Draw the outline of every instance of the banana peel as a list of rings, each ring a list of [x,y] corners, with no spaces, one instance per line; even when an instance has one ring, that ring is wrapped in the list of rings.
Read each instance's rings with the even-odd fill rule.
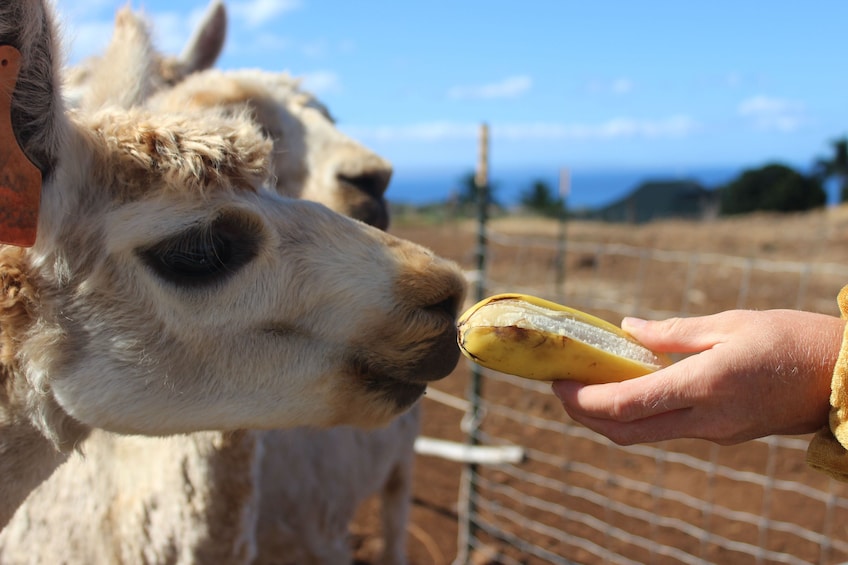
[[[604,320],[580,311],[530,295],[509,293],[495,295],[480,301],[462,314],[457,323],[459,346],[463,354],[479,365],[501,372],[536,380],[575,380],[589,384],[621,381],[645,375],[671,364],[667,356],[649,350],[620,328]]]

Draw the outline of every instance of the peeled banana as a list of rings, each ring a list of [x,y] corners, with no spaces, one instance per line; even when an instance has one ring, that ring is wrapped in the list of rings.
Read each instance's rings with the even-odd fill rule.
[[[669,364],[669,359],[646,348],[618,327],[597,317],[537,297],[521,294],[499,294],[480,301],[461,315],[457,323],[459,348],[471,360],[484,367],[530,379],[549,381],[558,379],[575,380],[590,384],[621,381],[647,374]]]

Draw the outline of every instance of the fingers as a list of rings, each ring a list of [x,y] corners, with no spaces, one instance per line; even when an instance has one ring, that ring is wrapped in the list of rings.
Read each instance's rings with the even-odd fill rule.
[[[680,409],[635,422],[621,422],[582,416],[572,418],[576,421],[597,433],[602,435],[619,445],[628,445],[658,442],[681,437],[697,437],[690,432],[691,426],[688,422],[691,409]],[[702,428],[694,430],[698,432],[703,432]]]
[[[653,374],[630,381],[600,385],[586,385],[573,381],[555,381],[552,388],[561,401],[565,410],[573,420],[621,445],[658,442],[683,437],[707,439],[721,443],[735,443],[732,437],[726,434],[724,428],[727,423],[723,420],[704,418],[704,410],[699,410],[694,399],[662,393],[660,401],[649,391],[664,388],[658,383],[647,383]]]
[[[570,415],[576,419],[595,419],[619,422],[632,422],[691,407],[697,397],[705,392],[700,384],[705,379],[694,379],[693,375],[703,373],[698,367],[715,366],[707,361],[713,356],[710,350],[725,339],[729,316],[721,314],[696,318],[673,318],[661,321],[648,321],[635,318],[625,318],[622,322],[622,328],[648,347],[656,351],[700,354],[678,362],[666,368],[646,376],[619,383],[582,386],[578,383],[565,381],[554,382],[552,388]],[[700,356],[700,366],[693,360]]]
[[[648,348],[657,351],[673,353],[689,353],[703,351],[712,347],[721,341],[724,334],[724,321],[720,315],[714,315],[695,318],[672,318],[660,321],[649,321],[631,317],[627,317],[622,320],[621,327],[627,332]]]
[[[645,376],[619,383],[591,385],[562,381],[554,382],[552,387],[568,414],[575,420],[621,444],[652,442],[681,437],[702,438],[722,444],[730,444],[776,433],[804,433],[818,428],[826,421],[832,371],[842,342],[845,323],[835,317],[792,311],[751,311],[737,310],[696,318],[676,318],[653,322],[630,318],[623,319],[622,328],[652,350],[670,353],[694,353],[667,367]]]
[[[551,387],[568,413],[578,421],[582,418],[601,419],[625,423],[652,417],[661,414],[690,407],[694,400],[693,396],[700,393],[699,387],[681,386],[685,375],[678,366],[673,366],[645,376],[622,382],[592,385],[586,385],[573,381],[555,381]]]

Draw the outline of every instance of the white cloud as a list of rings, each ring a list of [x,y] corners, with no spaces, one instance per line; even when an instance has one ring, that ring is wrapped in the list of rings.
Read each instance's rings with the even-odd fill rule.
[[[612,82],[611,89],[613,93],[618,94],[625,94],[631,92],[633,89],[634,85],[632,81],[626,78],[619,78]]]
[[[758,95],[744,100],[737,106],[737,114],[748,120],[758,129],[773,131],[790,132],[795,131],[804,126],[809,121],[806,112],[805,106],[799,102],[780,98]]]
[[[679,115],[656,120],[643,120],[628,118],[616,118],[594,124],[569,124],[546,122],[491,124],[491,136],[495,139],[519,141],[530,140],[606,140],[636,138],[679,138],[688,136],[700,130],[700,125],[691,117]],[[435,122],[414,124],[404,126],[350,127],[345,128],[347,132],[357,137],[382,141],[439,141],[453,139],[477,139],[480,124],[439,121]]]
[[[383,141],[437,141],[451,139],[475,139],[479,133],[479,124],[469,124],[444,121],[433,122],[396,126],[352,126],[344,127],[345,131],[357,138],[368,138]]]
[[[302,82],[305,89],[317,95],[325,94],[331,92],[338,92],[341,88],[339,77],[335,72],[331,71],[321,70],[303,74],[298,77]]]
[[[739,87],[743,82],[743,76],[738,72],[734,71],[726,74],[724,78],[724,81],[727,86],[733,88]]]
[[[696,121],[687,116],[678,115],[656,120],[645,120],[629,118],[615,118],[595,124],[528,124],[508,125],[503,128],[503,136],[513,139],[552,139],[577,140],[639,138],[672,138],[685,137],[700,128]]]
[[[339,44],[339,52],[344,54],[348,54],[356,52],[356,42],[350,39],[342,39]]]
[[[231,3],[230,10],[234,17],[243,21],[249,27],[256,28],[285,13],[298,9],[301,4],[300,0],[245,0],[238,2]]]
[[[79,22],[74,24],[72,28],[66,28],[64,39],[68,49],[68,64],[75,64],[90,56],[102,54],[110,40],[114,26],[114,20],[108,20]]]
[[[627,94],[633,91],[635,87],[635,83],[630,79],[626,77],[620,77],[612,80],[600,79],[592,79],[586,84],[585,89],[589,94],[609,94],[622,95]]]
[[[199,23],[199,19],[186,18],[185,14],[181,14],[174,12],[157,12],[146,15],[152,23],[152,34],[155,45],[158,51],[169,54],[180,54],[194,32],[193,23]]]
[[[261,52],[273,52],[286,50],[292,48],[292,43],[289,39],[282,36],[271,33],[261,33],[254,36],[254,40],[252,45],[247,45],[243,43],[239,44],[235,49],[242,50],[253,50]]]
[[[288,37],[277,33],[273,30],[266,31],[260,30],[253,30],[236,42],[230,42],[227,47],[229,53],[235,53],[254,56],[259,55],[267,55],[268,53],[297,52],[310,59],[325,60],[333,56],[349,54],[355,51],[356,45],[353,41],[343,40],[334,43],[322,38],[310,41],[297,42]]]
[[[483,99],[506,98],[515,98],[529,91],[532,86],[532,79],[525,75],[518,75],[516,76],[508,77],[498,82],[488,84],[472,86],[456,86],[449,89],[448,94],[448,98],[459,99]]]
[[[738,107],[739,114],[743,116],[753,116],[769,114],[784,113],[788,111],[792,111],[796,106],[796,104],[784,99],[770,97],[759,95],[742,101]]]
[[[65,1],[53,2],[63,21],[74,22],[97,15],[101,15],[105,14],[110,15],[114,13],[116,2],[113,0],[78,0],[71,2]]]

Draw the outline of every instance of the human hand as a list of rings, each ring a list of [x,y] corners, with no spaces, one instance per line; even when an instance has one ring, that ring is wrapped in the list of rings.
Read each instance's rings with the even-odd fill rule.
[[[658,352],[694,354],[654,373],[621,383],[586,385],[573,381],[555,381],[552,387],[568,414],[576,421],[622,445],[651,442],[677,438],[702,438],[726,445],[774,434],[811,433],[827,423],[831,378],[842,340],[844,321],[832,316],[792,310],[751,311],[735,310],[708,316],[651,321],[624,318],[622,328],[647,347]]]

